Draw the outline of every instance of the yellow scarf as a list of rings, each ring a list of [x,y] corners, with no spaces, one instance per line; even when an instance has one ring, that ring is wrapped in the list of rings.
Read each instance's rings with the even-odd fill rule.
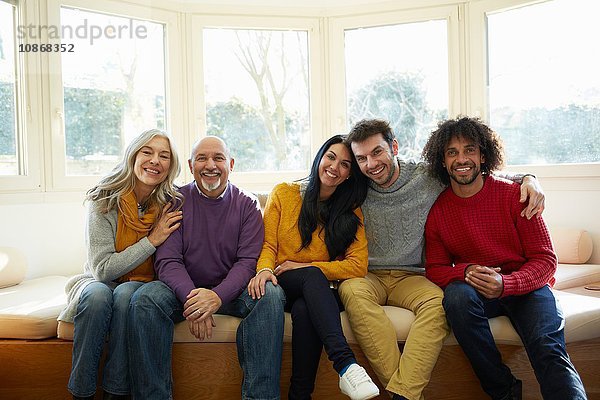
[[[148,209],[144,215],[140,218],[138,214],[137,202],[134,193],[131,192],[121,197],[120,202],[120,208],[118,214],[117,230],[116,234],[115,247],[116,251],[120,252],[147,236],[152,228],[159,208],[155,205]],[[136,281],[149,282],[155,279],[155,274],[153,265],[154,257],[151,256],[135,268],[116,280],[119,282]]]

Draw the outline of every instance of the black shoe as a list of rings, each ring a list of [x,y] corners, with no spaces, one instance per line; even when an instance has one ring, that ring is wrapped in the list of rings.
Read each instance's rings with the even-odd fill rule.
[[[103,400],[130,400],[132,396],[128,395],[118,395],[114,394],[104,391],[103,394]]]
[[[393,394],[392,400],[409,400],[405,398],[405,397],[398,394]]]
[[[512,397],[510,398],[513,400],[522,400],[522,381],[517,379],[513,378],[513,381],[511,385],[511,389],[510,393]]]
[[[73,395],[73,400],[92,400],[94,399],[94,395],[85,397],[82,397]]]

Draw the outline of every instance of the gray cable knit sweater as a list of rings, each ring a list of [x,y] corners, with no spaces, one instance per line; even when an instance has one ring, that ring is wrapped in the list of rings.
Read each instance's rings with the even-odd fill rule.
[[[366,200],[362,207],[368,241],[369,259],[369,270],[388,269],[396,269],[424,273],[422,260],[424,244],[424,227],[430,208],[444,188],[438,181],[429,175],[425,163],[398,160],[400,171],[398,179],[388,188],[383,188],[371,181]]]

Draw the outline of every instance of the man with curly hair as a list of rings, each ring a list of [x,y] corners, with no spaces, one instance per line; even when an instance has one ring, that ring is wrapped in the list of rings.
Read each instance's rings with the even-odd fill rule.
[[[518,185],[490,174],[503,165],[503,147],[497,134],[478,119],[465,117],[444,121],[430,137],[422,153],[431,173],[440,183],[451,186],[442,192],[432,207],[425,226],[426,250],[426,277],[444,289],[443,305],[449,325],[471,363],[484,391],[493,399],[521,399],[521,381],[517,380],[502,360],[491,332],[488,319],[501,315],[508,316],[523,342],[545,399],[586,399],[586,395],[580,378],[566,352],[562,311],[550,288],[553,284],[557,261],[547,227],[540,214],[528,219],[519,217],[526,205],[519,202],[520,190]]]

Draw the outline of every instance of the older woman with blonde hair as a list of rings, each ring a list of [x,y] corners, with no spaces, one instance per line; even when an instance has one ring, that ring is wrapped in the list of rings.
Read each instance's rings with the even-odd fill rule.
[[[74,399],[93,399],[95,392],[100,359],[108,335],[108,349],[104,365],[102,383],[105,399],[129,398],[130,390],[127,345],[127,314],[131,295],[146,282],[154,280],[153,253],[180,224],[181,217],[179,195],[174,186],[174,181],[180,171],[179,161],[171,140],[165,132],[153,128],[137,136],[128,146],[119,164],[95,186],[87,192],[86,200],[89,204],[86,227],[87,260],[84,267],[84,273],[74,277],[67,282],[68,304],[59,317],[59,321],[74,322],[72,366],[68,387]]]

